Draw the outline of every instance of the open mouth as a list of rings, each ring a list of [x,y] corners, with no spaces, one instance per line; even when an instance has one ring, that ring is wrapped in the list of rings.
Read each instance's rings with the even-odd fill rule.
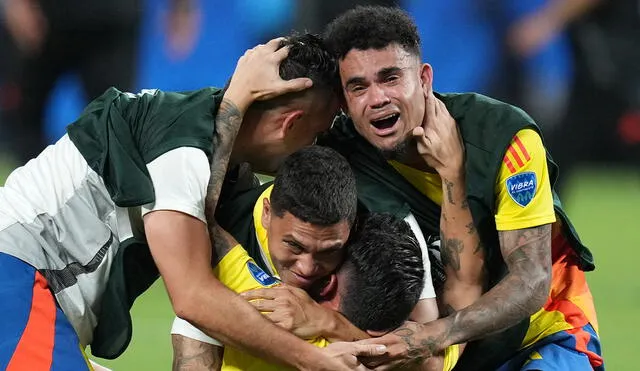
[[[372,125],[377,129],[382,130],[390,128],[394,126],[398,120],[400,116],[399,112],[393,114],[389,115],[379,119],[373,120],[371,120],[371,125]]]

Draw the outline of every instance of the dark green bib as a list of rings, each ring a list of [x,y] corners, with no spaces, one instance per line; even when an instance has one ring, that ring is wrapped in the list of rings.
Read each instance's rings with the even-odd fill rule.
[[[214,118],[224,93],[219,89],[208,88],[191,92],[178,93],[153,90],[134,95],[111,88],[87,106],[79,118],[67,128],[68,135],[92,169],[101,176],[115,204],[120,207],[134,208],[155,201],[154,189],[146,165],[162,154],[180,147],[193,147],[203,150],[210,161],[213,151]],[[146,241],[131,238],[121,242],[111,268],[109,280],[101,302],[101,308],[91,347],[95,356],[112,359],[120,355],[129,344],[132,332],[129,310],[137,297],[149,288],[159,275]]]

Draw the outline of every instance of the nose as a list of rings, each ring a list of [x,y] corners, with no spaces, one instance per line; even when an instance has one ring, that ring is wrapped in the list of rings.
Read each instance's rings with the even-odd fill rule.
[[[373,108],[381,108],[390,103],[390,100],[386,93],[384,88],[377,84],[372,84],[368,90],[370,105]]]
[[[303,276],[308,277],[312,277],[317,274],[318,270],[318,266],[316,262],[310,254],[302,254],[299,258],[296,263],[298,273]]]

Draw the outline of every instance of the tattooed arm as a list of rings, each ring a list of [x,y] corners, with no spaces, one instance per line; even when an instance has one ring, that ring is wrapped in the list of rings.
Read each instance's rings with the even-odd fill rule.
[[[421,362],[426,358],[439,354],[448,346],[482,338],[510,327],[532,314],[543,306],[549,291],[551,275],[551,224],[525,229],[499,232],[501,248],[509,272],[500,282],[471,305],[444,318],[424,324],[407,324],[393,333],[377,339],[377,343],[386,345],[389,351],[387,356],[367,360],[366,365],[373,368],[379,365],[390,366],[404,366]],[[364,340],[359,343],[368,344],[370,340]]]
[[[163,279],[176,315],[188,321],[208,335],[237,348],[278,364],[309,370],[324,366],[335,369],[345,369],[349,354],[357,354],[359,348],[366,352],[372,348],[340,347],[324,350],[320,350],[278,327],[265,318],[249,304],[215,278],[211,268],[212,254],[210,234],[206,224],[197,218],[180,212],[168,210],[156,210],[144,215],[145,230],[151,252]],[[277,40],[248,51],[239,62],[216,118],[211,174],[207,192],[207,201],[204,206],[206,215],[213,215],[233,147],[233,141],[241,123],[243,114],[252,100],[266,96],[263,91],[284,93],[292,90],[292,84],[279,81],[277,64],[286,56],[286,52],[276,52]],[[214,237],[214,245],[220,241]],[[237,318],[244,319],[240,323]]]
[[[485,277],[484,272],[484,251],[466,199],[464,173],[462,169],[457,172],[453,172],[442,179],[443,183],[443,198],[440,224],[441,242],[441,255],[447,278],[444,285],[441,301],[443,309],[441,313],[448,315],[469,305],[479,298],[482,294]]]
[[[502,254],[508,267],[509,273],[494,287],[485,294],[475,303],[452,316],[448,338],[447,345],[480,338],[505,329],[515,324],[539,310],[544,304],[549,293],[551,277],[551,224],[511,231],[500,231],[499,236]]]
[[[172,343],[174,354],[172,371],[216,371],[220,370],[222,365],[223,347],[203,342],[180,335],[172,334]]]

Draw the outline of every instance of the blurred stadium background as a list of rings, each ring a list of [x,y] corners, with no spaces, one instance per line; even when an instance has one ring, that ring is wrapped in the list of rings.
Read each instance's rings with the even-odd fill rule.
[[[412,13],[420,29],[425,60],[435,67],[435,88],[440,91],[474,91],[486,93],[525,107],[544,127],[546,139],[559,154],[561,165],[573,170],[561,174],[563,200],[582,238],[595,254],[597,270],[587,276],[595,297],[606,364],[610,370],[635,370],[634,336],[639,329],[637,317],[640,306],[640,282],[635,275],[640,256],[640,181],[638,147],[640,140],[640,87],[637,71],[640,62],[633,43],[621,42],[638,35],[638,3],[629,11],[595,9],[547,35],[541,35],[542,16],[553,4],[565,0],[430,0],[409,0],[398,2]],[[135,87],[171,90],[187,90],[209,85],[222,86],[233,71],[236,59],[249,47],[294,29],[316,31],[337,12],[356,3],[370,3],[374,1],[254,0],[224,0],[192,1],[199,22],[191,23],[194,39],[193,48],[176,52],[168,47],[164,29],[169,2],[145,0],[143,8],[138,39]],[[162,283],[158,283],[137,301],[133,309],[134,338],[127,352],[117,360],[99,362],[116,370],[167,370],[171,369],[170,327],[173,316]],[[64,127],[74,120],[87,102],[76,74],[68,73],[58,80],[46,106],[44,130],[48,143],[64,134]],[[585,70],[590,61],[611,51],[596,44],[583,43],[586,28],[594,38],[593,25],[602,27],[600,36],[627,46],[614,50],[614,60],[631,60],[632,67],[610,76],[609,84],[576,84],[588,80]],[[19,162],[20,154],[9,150],[17,138],[9,120],[0,115],[0,185]],[[7,61],[15,52],[5,32],[0,39],[0,110],[8,111],[15,98]],[[608,112],[615,102],[606,101],[607,88],[620,90],[629,85],[636,90],[620,109]],[[588,90],[603,104],[572,103],[571,98]],[[627,30],[618,27],[614,33],[607,33],[606,28],[612,22],[627,24]],[[7,18],[5,6],[0,13],[0,20]],[[0,5],[16,3],[12,0],[0,0]],[[576,123],[577,118],[593,118]]]

